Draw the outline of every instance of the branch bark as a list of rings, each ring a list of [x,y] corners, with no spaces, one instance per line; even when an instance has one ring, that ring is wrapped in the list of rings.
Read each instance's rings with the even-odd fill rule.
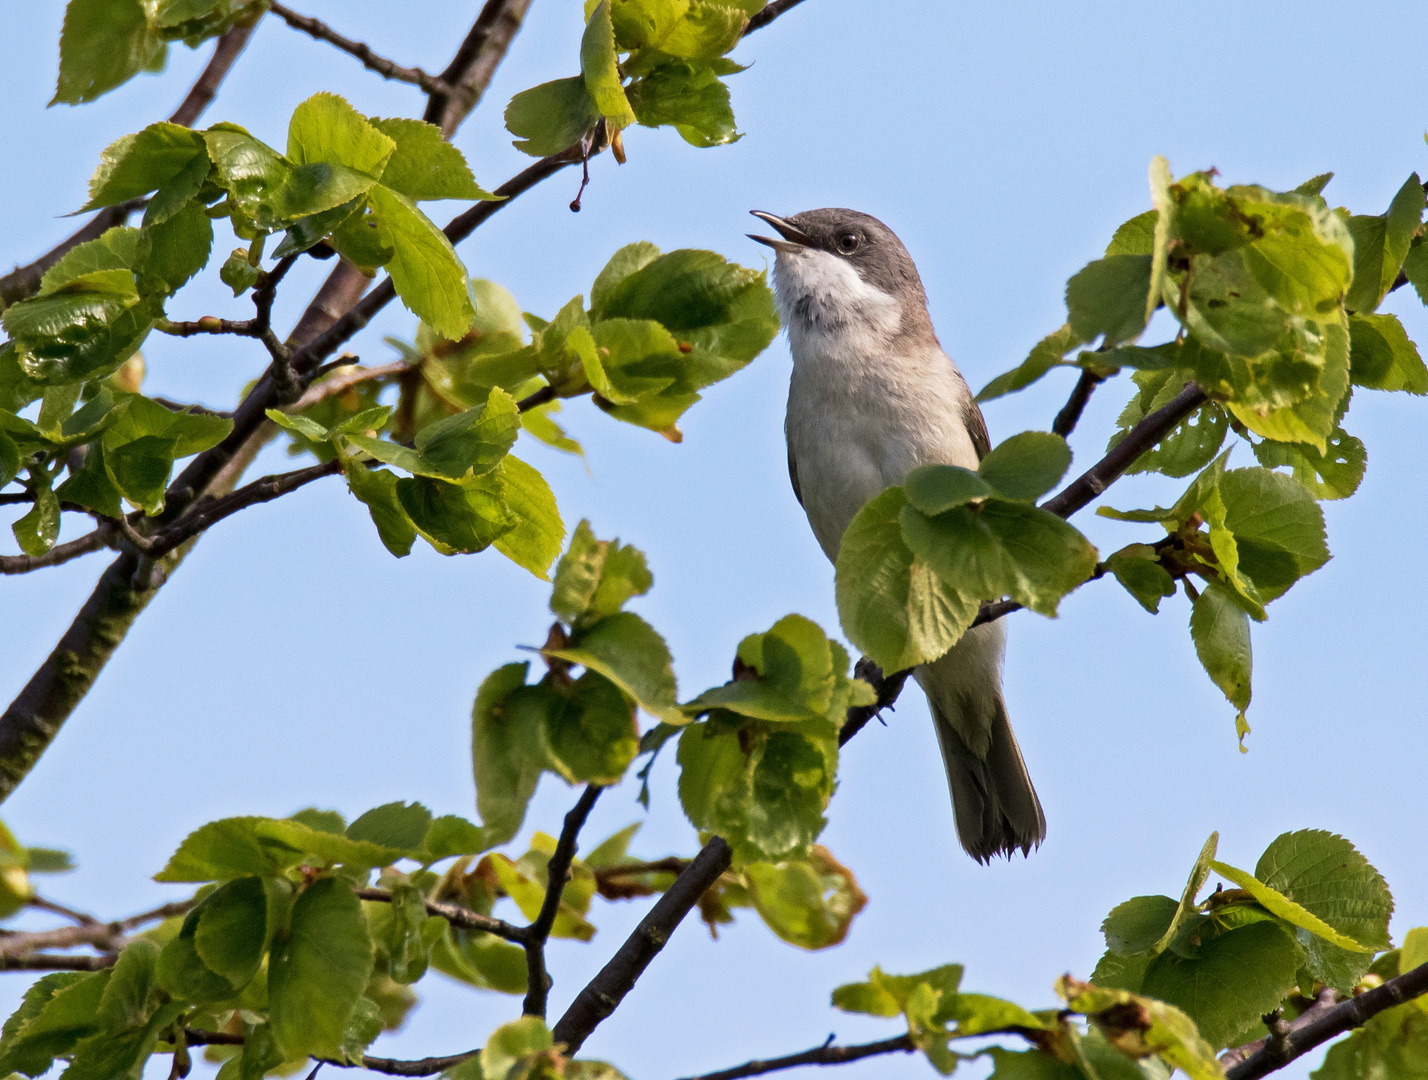
[[[1312,1008],[1290,1024],[1288,1034],[1271,1045],[1263,1045],[1259,1050],[1226,1070],[1226,1080],[1255,1080],[1279,1069],[1316,1047],[1363,1024],[1376,1015],[1428,992],[1428,962],[1323,1012]]]
[[[563,829],[555,850],[548,861],[546,890],[538,916],[523,932],[520,940],[526,954],[528,973],[527,993],[523,1003],[523,1014],[545,1018],[551,981],[545,965],[544,948],[554,924],[577,846],[578,835],[604,788],[590,783],[564,819]]]
[[[426,909],[429,915],[446,919],[452,926],[490,933],[509,941],[518,943],[523,940],[524,930],[502,920],[476,912],[456,904],[427,900]],[[372,888],[362,888],[353,890],[361,900],[390,903],[392,899],[392,894],[384,890]]]
[[[875,1042],[848,1046],[825,1045],[775,1059],[749,1061],[742,1065],[689,1078],[686,1080],[734,1080],[806,1065],[830,1065],[843,1064],[873,1056],[896,1052],[909,1053],[917,1050],[909,1034],[899,1036]]]
[[[1094,390],[1106,378],[1087,369],[1083,369],[1067,403],[1057,415],[1052,426],[1052,432],[1065,439],[1073,432]]]
[[[0,278],[0,310],[38,292],[42,275],[70,250],[80,244],[97,238],[110,228],[124,223],[131,214],[146,205],[146,199],[133,199],[101,210],[85,225],[46,254]],[[190,126],[214,100],[221,84],[250,39],[253,25],[233,27],[218,39],[213,56],[180,105],[169,118],[170,123]]]
[[[111,546],[113,534],[107,526],[101,525],[90,533],[71,541],[57,545],[48,552],[37,556],[24,555],[12,556],[0,555],[0,575],[10,575],[27,573],[39,569],[59,565]]]
[[[730,865],[731,851],[723,839],[714,836],[654,906],[606,965],[580,992],[553,1029],[554,1042],[566,1044],[566,1055],[574,1055],[594,1029],[616,1009],[689,911]]]
[[[416,67],[405,67],[377,54],[365,43],[346,38],[318,19],[302,15],[274,0],[269,5],[272,12],[293,28],[303,32],[317,40],[326,42],[359,60],[366,68],[387,78],[420,86],[428,94],[449,94],[452,88],[439,77],[433,76]]]

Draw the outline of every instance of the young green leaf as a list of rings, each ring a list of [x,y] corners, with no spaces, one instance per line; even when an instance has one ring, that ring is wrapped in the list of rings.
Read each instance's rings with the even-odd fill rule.
[[[669,651],[662,637],[639,616],[629,612],[617,612],[573,634],[568,645],[558,649],[543,650],[544,655],[587,667],[612,681],[653,717],[673,723],[683,723],[683,716],[676,707],[677,691]]]
[[[752,863],[743,868],[750,901],[772,931],[783,940],[808,950],[827,948],[845,941],[853,920],[866,904],[867,899],[850,870],[836,862],[823,848],[815,846],[807,861],[763,862]]]
[[[599,112],[618,129],[634,123],[636,118],[623,89],[611,19],[609,0],[601,0],[588,16],[586,29],[582,37],[580,53],[581,69],[586,89]]]
[[[1131,544],[1105,559],[1106,566],[1126,590],[1150,613],[1157,614],[1161,599],[1175,594],[1175,581],[1158,561],[1158,554],[1152,546],[1143,544]]]
[[[296,107],[289,123],[286,157],[296,166],[338,164],[379,179],[396,150],[396,142],[367,121],[343,97],[330,93],[317,93],[306,99]]]
[[[983,403],[1022,389],[1038,380],[1054,367],[1068,363],[1063,359],[1069,351],[1086,342],[1067,324],[1051,334],[1034,346],[1027,358],[1021,365],[992,379],[976,396],[976,402]]]
[[[408,309],[448,340],[459,340],[470,328],[475,312],[465,269],[447,237],[406,196],[379,184],[370,191],[369,196],[380,242],[395,252],[387,267],[398,294]]]
[[[369,118],[370,125],[395,142],[395,149],[380,176],[383,184],[414,202],[447,199],[476,200],[494,200],[498,198],[478,186],[461,150],[444,139],[438,126],[418,120],[401,118]]]
[[[1152,260],[1149,254],[1117,254],[1090,263],[1068,281],[1066,292],[1068,323],[1072,333],[1082,341],[1089,342],[1103,336],[1103,346],[1108,347],[1137,338],[1144,331],[1147,321],[1147,298],[1151,283]]]
[[[1393,391],[1398,390],[1417,395],[1428,394],[1428,369],[1396,316],[1391,314],[1373,315],[1354,314],[1350,319],[1350,374],[1353,385],[1374,389]]]
[[[1035,501],[1060,482],[1071,462],[1071,451],[1061,436],[1046,432],[1028,431],[1008,438],[990,451],[978,467],[978,475],[1002,496],[1009,499]]]
[[[478,808],[484,827],[487,846],[496,846],[512,838],[519,829],[540,774],[548,765],[550,754],[546,739],[548,702],[540,688],[525,686],[529,662],[504,665],[486,678],[477,692],[472,714],[472,756]]]
[[[372,945],[358,899],[347,884],[333,877],[315,881],[299,895],[293,906],[287,937],[274,945],[269,971],[269,1012],[274,1038],[287,1060],[304,1056],[334,1056],[341,1053],[345,1025],[365,986],[372,969]]]
[[[538,85],[515,95],[507,107],[504,116],[507,129],[518,138],[512,144],[519,150],[534,157],[542,157],[562,152],[581,140],[587,131],[600,120],[601,114],[587,87],[583,77],[575,76]]]
[[[1225,587],[1216,582],[1209,582],[1194,603],[1190,621],[1191,636],[1202,664],[1212,680],[1239,711],[1237,730],[1242,740],[1249,730],[1244,716],[1251,699],[1251,652],[1248,616]]]
[[[60,64],[57,88],[51,103],[77,104],[94,100],[141,72],[162,70],[167,56],[167,45],[159,34],[149,26],[140,0],[68,0],[60,43]]]
[[[545,580],[552,563],[560,552],[565,530],[554,495],[542,474],[528,463],[509,455],[497,465],[504,502],[517,519],[516,525],[493,542],[496,549],[540,579]]]

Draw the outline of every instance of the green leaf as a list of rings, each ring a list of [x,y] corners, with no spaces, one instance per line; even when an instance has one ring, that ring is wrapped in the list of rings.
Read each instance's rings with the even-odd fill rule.
[[[540,579],[545,581],[552,562],[560,552],[565,530],[554,495],[541,473],[520,459],[508,455],[497,467],[502,484],[503,498],[507,507],[518,519],[515,526],[495,540],[496,549]]]
[[[1393,285],[1421,222],[1425,203],[1425,191],[1417,173],[1411,175],[1393,199],[1386,214],[1378,216],[1353,216],[1346,222],[1354,241],[1354,277],[1344,303],[1353,311],[1364,314],[1373,312]]]
[[[1045,432],[1027,431],[1005,440],[987,454],[978,468],[978,475],[1003,497],[1017,500],[1034,501],[1059,483],[1071,463],[1071,452],[1061,436]]]
[[[348,885],[334,878],[319,879],[300,894],[294,904],[287,938],[274,946],[269,969],[269,1012],[274,1038],[287,1060],[304,1056],[334,1056],[341,1052],[345,1024],[366,984],[372,968],[372,947],[359,901]]]
[[[58,83],[51,105],[58,103],[77,104],[94,100],[141,72],[162,70],[167,56],[167,46],[157,32],[150,28],[139,0],[68,0],[60,43],[60,63]]]
[[[1321,509],[1304,487],[1287,476],[1252,467],[1226,472],[1216,488],[1225,505],[1225,526],[1234,536],[1239,554],[1239,569],[1250,577],[1266,603],[1284,593],[1297,579],[1319,569],[1329,558]]]
[[[820,743],[801,734],[777,731],[767,736],[756,749],[753,756],[753,788],[749,814],[748,839],[767,859],[776,860],[792,854],[802,854],[821,832],[826,822],[823,814],[833,790],[835,771]]]
[[[927,465],[915,469],[904,479],[903,490],[907,503],[926,515],[933,515],[997,493],[990,483],[976,472],[959,466],[947,465]],[[1008,459],[1007,465],[1015,464]]]
[[[846,657],[815,623],[801,616],[791,615],[780,620],[766,633],[750,635],[739,644],[736,678],[722,687],[709,690],[682,708],[691,716],[717,707],[759,720],[795,722],[826,717],[833,711],[838,688],[846,679]],[[847,706],[839,699],[838,705],[844,712]]]
[[[1366,449],[1360,440],[1337,428],[1327,441],[1327,452],[1322,454],[1314,447],[1303,443],[1282,443],[1265,440],[1254,445],[1253,449],[1257,460],[1266,468],[1289,467],[1293,476],[1317,499],[1332,500],[1346,498],[1354,493],[1361,482],[1366,466]]]
[[[1152,953],[1159,954],[1167,948],[1183,928],[1195,915],[1195,900],[1210,874],[1210,864],[1217,852],[1218,832],[1212,832],[1199,853],[1171,922],[1159,939],[1149,948]]]
[[[145,217],[146,225],[164,219],[195,195],[210,170],[203,135],[177,124],[162,122],[150,125],[135,135],[125,136],[106,147],[89,185],[89,201],[80,209],[85,211],[115,204],[165,189],[171,204],[167,212]]]
[[[202,205],[195,201],[159,224],[145,227],[141,232],[137,252],[136,272],[141,290],[166,295],[172,295],[208,264],[213,240],[213,226]]]
[[[1143,256],[1151,256],[1155,249],[1154,236],[1159,215],[1157,211],[1152,209],[1144,212],[1128,220],[1118,227],[1104,253],[1105,258],[1124,255]]]
[[[1153,1053],[1159,1054],[1171,1065],[1182,1069],[1193,1080],[1221,1080],[1223,1073],[1215,1059],[1213,1039],[1196,1030],[1195,1018],[1170,1005],[1121,990],[1108,989],[1078,982],[1068,975],[1057,980],[1056,989],[1071,1009],[1084,1014],[1100,1028],[1110,1042],[1137,1056]],[[1127,1029],[1119,1023],[1128,1015],[1133,1016],[1135,1027]],[[1132,1040],[1126,1040],[1125,1035],[1133,1035]]]
[[[431,812],[420,803],[393,802],[369,810],[354,821],[345,831],[348,838],[408,852],[419,852],[432,822]]]
[[[1167,896],[1143,896],[1133,898],[1119,905],[1110,912],[1101,927],[1109,950],[1122,957],[1130,957],[1155,955],[1164,948],[1164,944],[1180,912],[1180,903]]]
[[[680,768],[679,795],[686,816],[697,829],[737,839],[747,832],[748,811],[752,796],[752,763],[736,732],[717,729],[707,720],[689,725],[680,735],[677,757]]]
[[[1152,448],[1141,455],[1126,472],[1131,473],[1159,472],[1178,479],[1196,473],[1210,462],[1218,452],[1228,431],[1228,418],[1223,410],[1213,403],[1207,403],[1181,422]],[[1164,370],[1140,370],[1133,372],[1132,379],[1138,390],[1117,419],[1118,431],[1107,444],[1108,452],[1147,416],[1168,404],[1184,389],[1185,371],[1172,367]],[[1173,346],[1169,356],[1173,363],[1181,359],[1182,348]],[[1115,356],[1120,357],[1129,350],[1117,350]],[[1165,347],[1158,350],[1136,350],[1140,352],[1161,352]]]
[[[444,815],[434,819],[424,838],[423,849],[423,862],[434,862],[456,855],[479,854],[490,847],[485,830],[471,822],[456,815]]]
[[[1158,554],[1152,546],[1143,544],[1131,544],[1105,559],[1106,566],[1126,590],[1150,613],[1157,614],[1161,599],[1175,594],[1175,581],[1158,560]]]
[[[1428,394],[1428,369],[1396,316],[1391,314],[1375,315],[1355,315],[1349,321],[1351,342],[1350,373],[1353,385],[1374,389],[1393,391],[1399,390],[1418,395]]]
[[[373,924],[374,937],[378,943],[385,946],[387,965],[390,976],[398,983],[405,985],[418,981],[428,968],[434,935],[429,936],[425,894],[409,880],[398,880],[391,887],[392,898],[381,918],[384,930]],[[379,1022],[368,1042],[382,1029]],[[360,1052],[355,1056],[360,1060]]]
[[[1212,861],[1210,868],[1248,892],[1262,906],[1278,917],[1341,948],[1355,952],[1372,954],[1379,950],[1369,946],[1362,945],[1349,936],[1341,934],[1309,911],[1277,891],[1263,884],[1247,872],[1218,861]]]
[[[428,464],[442,475],[454,479],[488,473],[497,466],[513,446],[520,429],[519,412],[514,397],[495,386],[483,405],[431,423],[416,433],[416,447]]]
[[[1428,304],[1428,243],[1421,237],[1415,240],[1404,259],[1403,272],[1423,303]]]
[[[683,139],[693,146],[704,148],[732,143],[743,137],[737,130],[728,89],[708,64],[676,61],[662,64],[636,81],[629,89],[629,97],[637,122],[648,127],[673,126]],[[710,10],[713,5],[705,5],[702,10]]]
[[[340,164],[378,180],[396,151],[397,143],[366,120],[343,97],[325,92],[312,95],[297,106],[292,115],[289,126],[286,157],[295,165]]]
[[[61,511],[58,498],[54,492],[46,487],[36,492],[33,506],[28,512],[11,524],[12,532],[22,551],[31,556],[43,555],[53,547],[59,536]]]
[[[369,194],[380,242],[396,252],[387,266],[397,292],[406,307],[449,341],[461,339],[471,325],[475,312],[466,272],[449,239],[406,196],[379,184]]]
[[[636,118],[623,89],[608,0],[601,0],[589,15],[580,50],[581,70],[587,92],[601,114],[617,128],[622,128],[634,123]]]
[[[544,702],[537,687],[525,687],[529,662],[508,664],[495,670],[483,682],[474,700],[472,726],[472,755],[478,810],[485,827],[486,845],[494,847],[509,840],[518,831],[540,775],[550,758],[545,739],[546,724]]]
[[[1251,699],[1251,651],[1248,616],[1232,597],[1228,589],[1216,582],[1209,582],[1194,602],[1190,622],[1191,635],[1202,664],[1212,680],[1239,711],[1237,725],[1242,739],[1248,728],[1245,722],[1245,712]]]
[[[149,305],[141,301],[132,272],[121,269],[88,272],[67,281],[48,292],[17,302],[5,310],[0,320],[12,336],[21,368],[26,376],[44,385],[74,383],[108,374],[131,356],[151,328],[154,315]]]
[[[1022,389],[1037,381],[1054,367],[1065,363],[1065,354],[1086,342],[1067,324],[1040,341],[1031,351],[1027,358],[1021,365],[993,379],[976,395],[976,402],[983,403]]]
[[[165,493],[176,454],[177,440],[156,436],[144,436],[106,450],[106,464],[111,478],[124,497],[144,510],[147,515],[152,516],[163,510]]]
[[[550,749],[571,782],[618,783],[638,751],[639,735],[633,706],[616,685],[600,675],[587,671],[554,701],[547,714],[547,730]]]
[[[1203,941],[1190,959],[1171,951],[1162,952],[1148,967],[1142,987],[1142,993],[1180,1008],[1193,1020],[1203,1038],[1217,1049],[1231,1045],[1263,1016],[1278,1007],[1293,987],[1300,960],[1294,941],[1274,922],[1261,920]]]
[[[308,858],[366,868],[388,865],[404,856],[404,852],[350,839],[304,825],[298,821],[253,817],[234,817],[208,823],[188,835],[155,880],[163,882],[197,882],[223,880],[251,875],[268,877],[278,875]]]
[[[648,593],[653,581],[642,552],[617,540],[601,541],[595,539],[587,521],[582,521],[573,534],[569,548],[558,564],[550,604],[551,610],[572,627],[597,621],[618,612],[630,598]]]
[[[750,900],[769,928],[781,939],[802,948],[812,950],[827,948],[845,941],[853,919],[866,904],[866,898],[850,871],[836,862],[822,848],[814,848],[809,860],[774,863],[759,862],[746,865],[744,875]]]
[[[444,139],[439,126],[418,120],[401,118],[369,118],[371,126],[395,142],[395,150],[380,176],[383,184],[414,202],[447,199],[476,200],[494,200],[498,198],[478,186],[461,150]]]
[[[264,232],[287,226],[301,219],[345,204],[371,190],[376,182],[369,174],[344,165],[325,162],[295,165],[236,125],[219,124],[204,133],[206,149],[215,167],[217,183],[228,191],[233,207]]]
[[[144,1025],[161,1000],[155,981],[155,968],[160,949],[154,942],[140,939],[132,942],[121,951],[101,997],[97,1012],[103,1028],[111,1034],[118,1034]]]
[[[590,318],[597,321],[606,318],[606,305],[616,289],[626,278],[647,266],[661,255],[657,246],[645,241],[638,241],[618,249],[596,277],[590,292]]]
[[[581,665],[608,678],[653,717],[675,723],[683,722],[682,714],[676,709],[677,691],[669,651],[662,637],[639,616],[629,612],[617,612],[575,633],[566,647],[543,651],[544,655]]]
[[[55,1057],[69,1052],[80,1039],[94,1032],[99,1026],[98,1008],[111,973],[103,971],[83,975],[66,973],[44,976],[27,991],[21,1009],[5,1024],[5,1037],[0,1043],[0,1067],[10,1072],[21,1071],[30,1076],[38,1077],[49,1069]],[[18,1018],[22,1022],[18,1027],[11,1027]]]
[[[252,265],[247,256],[247,248],[235,248],[220,268],[220,279],[232,289],[235,297],[241,295],[255,284],[260,274],[260,269]]]
[[[683,354],[678,343],[666,328],[656,321],[612,318],[597,323],[593,332],[597,350],[584,362],[587,377],[597,393],[614,404],[629,404],[658,393],[677,382],[683,362]]]
[[[562,152],[581,140],[589,129],[600,120],[601,114],[582,77],[578,76],[544,83],[516,94],[506,108],[504,116],[506,127],[518,139],[512,144],[519,150],[534,157],[542,157]]]
[[[523,1080],[527,1073],[517,1068],[529,1059],[551,1048],[553,1039],[543,1019],[533,1016],[524,1016],[518,1020],[500,1026],[488,1039],[480,1054],[481,1076],[490,1080]]]
[[[1107,347],[1137,338],[1144,330],[1147,322],[1147,298],[1151,283],[1152,258],[1147,254],[1114,254],[1089,264],[1069,280],[1066,292],[1068,323],[1072,333],[1082,341],[1089,342],[1104,335],[1103,346]]]
[[[518,522],[502,498],[503,486],[499,475],[487,475],[456,483],[421,476],[396,480],[395,489],[401,506],[418,530],[444,554],[482,551],[515,527]]]
[[[344,472],[353,495],[366,505],[383,545],[395,556],[400,558],[409,554],[416,535],[416,529],[401,504],[396,491],[397,477],[385,469],[370,469],[358,463],[350,462],[344,465]]]
[[[1381,876],[1347,840],[1320,830],[1304,830],[1281,835],[1268,847],[1255,866],[1255,877],[1328,924],[1335,930],[1374,950],[1389,947],[1388,926],[1394,902]],[[1315,977],[1347,994],[1366,969],[1369,957],[1303,934],[1300,942],[1308,950],[1308,966]]]
[[[738,41],[747,23],[746,7],[750,14],[762,7],[762,3],[734,4],[697,3],[642,0],[612,0],[611,13],[616,40],[621,49],[631,51],[644,49],[674,57],[713,60],[730,51]],[[586,7],[593,11],[594,4],[587,3]]]
[[[194,948],[203,965],[226,980],[236,989],[243,987],[256,975],[269,945],[274,927],[269,924],[267,891],[261,878],[250,876],[231,881],[219,887],[201,906],[197,926],[193,934]]]

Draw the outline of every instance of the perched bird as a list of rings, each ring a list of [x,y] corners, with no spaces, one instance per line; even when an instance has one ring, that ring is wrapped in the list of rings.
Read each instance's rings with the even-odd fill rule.
[[[749,236],[775,250],[774,292],[794,361],[785,423],[790,478],[816,538],[830,560],[836,560],[843,532],[864,504],[923,464],[952,464],[974,469],[990,447],[985,421],[960,371],[939,345],[928,311],[925,292],[913,261],[895,234],[877,219],[850,209],[811,210],[786,218],[754,210],[780,237]],[[970,630],[947,655],[914,671],[929,701],[946,769],[960,843],[978,862],[1038,845],[1045,835],[1044,816],[1008,719],[1000,681],[1006,631],[999,620]]]

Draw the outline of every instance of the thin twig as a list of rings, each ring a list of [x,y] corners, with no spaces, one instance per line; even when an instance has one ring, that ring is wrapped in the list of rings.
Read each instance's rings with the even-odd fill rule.
[[[452,88],[439,78],[430,75],[419,68],[402,66],[375,53],[367,44],[344,37],[318,19],[302,15],[273,0],[270,4],[270,10],[290,26],[355,57],[367,68],[381,75],[385,78],[417,85],[429,94],[450,94]]]
[[[146,199],[136,198],[101,210],[84,226],[38,259],[0,278],[0,310],[38,292],[43,274],[70,250],[82,243],[96,239],[111,228],[124,223],[128,217],[148,204]],[[172,123],[189,127],[213,101],[223,80],[246,45],[254,27],[248,25],[233,27],[218,39],[213,56],[182,102],[168,120]]]
[[[362,1068],[391,1075],[417,1077],[440,1073],[480,1054],[480,1048],[455,1055],[411,1060],[405,1060],[375,1057],[364,1055],[360,1062]],[[195,1029],[185,1029],[185,1040],[189,1046],[206,1045],[242,1046],[246,1038],[241,1034]],[[318,1059],[323,1064],[345,1068],[358,1067],[352,1063],[331,1059]]]
[[[326,379],[311,383],[301,398],[285,411],[297,413],[345,392],[353,387],[363,383],[401,375],[411,370],[413,366],[404,360],[376,367],[351,366],[350,370]]]
[[[48,552],[38,556],[25,555],[9,556],[0,554],[0,575],[11,575],[27,573],[44,568],[60,565],[110,546],[113,540],[113,531],[106,525],[102,525],[86,535],[51,548]],[[29,497],[13,501],[32,501]]]
[[[93,916],[66,907],[36,895],[29,898],[26,902],[27,906],[59,915],[81,925],[98,924],[99,920]]]
[[[744,31],[745,36],[766,26],[795,6],[802,2],[802,0],[773,0],[751,18]]]
[[[587,785],[576,804],[565,816],[562,832],[555,849],[548,860],[546,889],[541,908],[536,918],[525,930],[520,939],[526,954],[528,972],[527,991],[523,1005],[523,1014],[545,1018],[551,980],[545,966],[544,948],[557,916],[571,865],[576,852],[579,833],[604,788],[593,783]]]
[[[429,915],[446,919],[452,926],[464,929],[487,932],[512,942],[522,942],[526,930],[499,919],[476,912],[456,904],[427,900],[426,909]],[[391,903],[393,894],[384,890],[372,888],[361,888],[353,890],[359,898],[368,901]]]
[[[1276,1046],[1267,1045],[1226,1071],[1226,1080],[1256,1080],[1278,1069],[1327,1041],[1362,1025],[1378,1014],[1428,992],[1428,962],[1325,1011],[1319,1012],[1312,1008],[1288,1026],[1290,1030]]]
[[[114,954],[96,955],[81,955],[40,953],[18,957],[0,956],[0,971],[100,971],[112,966],[118,957]]]
[[[437,94],[429,96],[423,119],[440,127],[448,139],[482,97],[523,21],[532,0],[487,0],[449,64],[439,78],[453,90],[450,94]]]
[[[1065,439],[1073,432],[1095,388],[1106,379],[1104,375],[1099,374],[1084,368],[1066,404],[1057,415],[1051,431]]]
[[[1144,453],[1155,445],[1208,399],[1204,390],[1192,383],[1187,385],[1171,402],[1143,419],[1094,466],[1052,498],[1041,504],[1041,508],[1066,519],[1096,498]]]
[[[834,1065],[847,1063],[878,1055],[901,1052],[910,1053],[917,1049],[908,1033],[871,1043],[846,1046],[825,1045],[775,1059],[749,1061],[742,1065],[689,1078],[687,1080],[734,1080],[806,1065]]]
[[[732,851],[723,839],[715,837],[708,841],[688,867],[681,873],[603,968],[579,993],[553,1029],[554,1041],[566,1045],[566,1054],[573,1056],[595,1028],[614,1011],[687,914],[730,865]]]

